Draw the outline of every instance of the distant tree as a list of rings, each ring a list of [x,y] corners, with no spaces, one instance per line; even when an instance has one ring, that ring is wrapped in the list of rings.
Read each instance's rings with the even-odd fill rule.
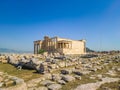
[[[94,52],[96,51],[89,49],[87,46],[86,48],[86,52]]]
[[[40,49],[38,53],[41,54],[43,54],[45,51],[46,50]]]

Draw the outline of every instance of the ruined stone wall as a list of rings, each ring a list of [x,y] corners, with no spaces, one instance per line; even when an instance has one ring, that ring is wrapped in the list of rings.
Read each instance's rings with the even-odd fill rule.
[[[85,49],[86,45],[85,47],[85,41],[80,41],[67,39],[61,38],[56,39],[59,41],[62,40],[68,40],[72,42],[72,48],[68,49],[64,48],[62,49],[58,49],[58,50],[61,54],[63,52],[65,54],[85,54],[86,53]]]
[[[86,53],[85,49],[86,45],[85,47],[85,41],[84,40],[80,40],[82,41],[68,39],[55,37],[53,38],[45,37],[43,41],[39,40],[34,42],[34,53],[37,54],[38,54],[38,53],[40,49],[44,49],[45,51],[52,52],[56,52],[57,51],[62,54],[85,54]],[[60,41],[64,40],[62,41],[68,41],[66,45],[63,45],[63,46],[59,48],[58,46],[58,42]]]
[[[38,54],[39,51],[42,47],[42,41],[38,40],[39,41],[34,41],[34,54]]]
[[[63,49],[63,53],[68,54],[85,54],[84,47],[84,42],[78,41],[72,41],[72,49]]]

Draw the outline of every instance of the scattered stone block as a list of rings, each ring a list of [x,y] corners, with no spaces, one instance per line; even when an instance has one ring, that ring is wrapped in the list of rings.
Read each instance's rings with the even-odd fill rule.
[[[69,71],[65,70],[61,70],[61,74],[65,74],[63,75],[69,74]]]
[[[76,70],[72,72],[75,74],[81,76],[83,75],[80,71]]]
[[[63,80],[58,80],[58,83],[62,85],[65,85],[67,83]]]
[[[75,80],[76,79],[72,76],[68,75],[63,75],[62,77],[62,81],[63,80],[66,82],[70,82]]]
[[[0,76],[0,82],[4,81],[3,80],[3,77]]]
[[[37,90],[48,90],[48,88],[46,87],[40,86],[42,87],[38,87]]]
[[[74,76],[76,80],[81,80],[82,79],[81,76],[76,75]]]
[[[52,80],[55,81],[61,80],[61,76],[58,74],[53,74],[52,76]]]
[[[6,87],[11,86],[14,84],[15,84],[14,81],[11,80],[4,83],[4,84]]]
[[[51,90],[58,90],[62,88],[63,87],[59,84],[52,84],[48,86],[48,89]]]
[[[46,86],[48,86],[52,84],[54,84],[56,83],[49,80],[43,80],[45,81],[41,81],[40,84]]]

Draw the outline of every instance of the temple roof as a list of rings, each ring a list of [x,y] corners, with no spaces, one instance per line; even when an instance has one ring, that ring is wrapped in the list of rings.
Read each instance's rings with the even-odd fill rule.
[[[71,43],[73,41],[65,40],[62,40],[58,41],[58,43]]]

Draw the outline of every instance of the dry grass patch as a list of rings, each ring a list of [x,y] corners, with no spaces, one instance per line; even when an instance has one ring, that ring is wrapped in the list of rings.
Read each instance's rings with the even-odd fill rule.
[[[26,81],[36,78],[42,77],[41,76],[41,75],[37,73],[34,73],[37,71],[33,70],[27,70],[23,69],[21,70],[15,69],[17,68],[9,64],[1,64],[0,62],[0,72],[2,72],[6,73],[10,75],[16,76],[25,80]]]
[[[100,88],[96,90],[108,90],[104,88],[110,88],[112,90],[120,90],[120,81],[116,82],[108,83],[106,83],[100,86]]]

